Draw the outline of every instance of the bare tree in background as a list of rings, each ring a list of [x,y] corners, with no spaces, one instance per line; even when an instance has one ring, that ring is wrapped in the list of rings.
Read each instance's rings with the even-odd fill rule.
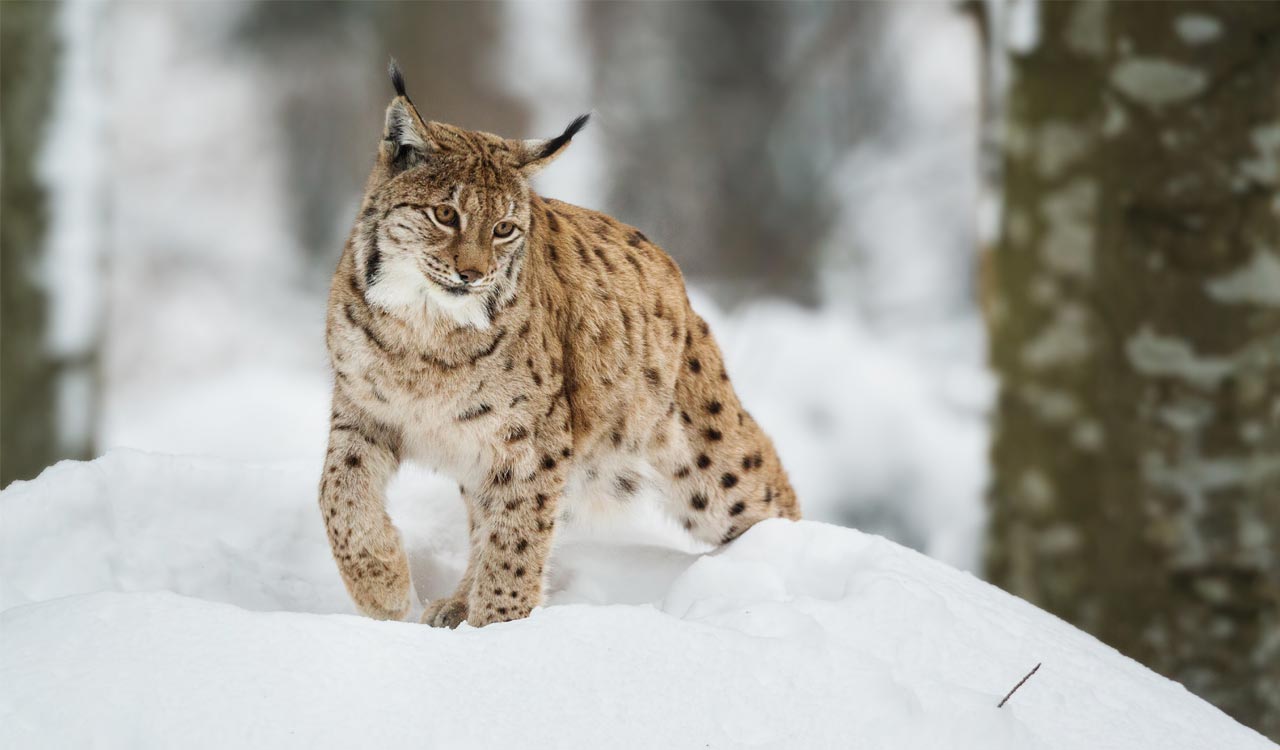
[[[990,311],[994,362],[1002,379],[987,567],[991,581],[1065,618],[1191,689],[1274,739],[1280,739],[1280,103],[1280,3],[1040,3],[1040,39],[1027,53],[1014,56],[1006,125],[1003,224]]]
[[[500,3],[311,3],[256,2],[237,27],[235,42],[262,60],[265,74],[279,97],[281,127],[288,129],[286,165],[295,194],[296,223],[305,249],[319,259],[336,258],[346,235],[380,131],[383,112],[391,93],[385,70],[389,57],[396,56],[407,75],[412,95],[428,118],[506,134],[526,132],[528,116],[521,104],[499,92],[493,84],[495,48],[481,41],[500,38],[504,12]],[[326,286],[332,265],[326,260],[311,267],[320,270]]]
[[[58,50],[54,31],[58,7],[52,3],[6,3],[0,19],[0,97],[3,101],[3,195],[0,199],[0,238],[0,281],[3,309],[0,318],[0,452],[0,488],[17,479],[28,479],[60,457],[55,419],[57,361],[49,354],[44,339],[48,316],[46,294],[40,282],[42,253],[47,221],[46,200],[35,173],[35,158],[49,117]]]
[[[813,105],[812,88],[822,67],[836,68],[843,82],[858,81],[863,92],[873,80],[859,75],[876,48],[863,42],[884,23],[867,21],[882,11],[872,4],[698,3],[603,3],[587,5],[587,24],[596,72],[596,86],[614,142],[622,146],[610,154],[615,175],[609,202],[624,219],[641,225],[675,255],[688,273],[734,286],[737,299],[767,292],[813,302],[819,255],[813,250],[827,234],[840,208],[834,196],[823,194],[823,176],[869,125],[854,96],[820,97],[820,105]],[[802,20],[822,28],[796,51],[790,44]]]

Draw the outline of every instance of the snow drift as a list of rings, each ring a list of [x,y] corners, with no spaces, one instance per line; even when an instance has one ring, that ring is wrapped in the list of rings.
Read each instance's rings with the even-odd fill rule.
[[[454,632],[353,617],[329,555],[314,503],[316,467],[307,462],[260,466],[117,451],[90,463],[64,462],[0,495],[0,747],[575,747],[1016,748],[1264,748],[1271,744],[1196,697],[1053,617],[972,577],[881,538],[818,523],[765,522],[719,552],[702,554],[633,541],[605,545],[568,537],[557,551],[551,603],[524,621]],[[439,480],[411,472],[392,489],[392,508],[409,544],[418,594],[434,597],[454,583],[464,555],[463,515],[455,491]],[[998,700],[1037,662],[1044,665],[1001,709]]]

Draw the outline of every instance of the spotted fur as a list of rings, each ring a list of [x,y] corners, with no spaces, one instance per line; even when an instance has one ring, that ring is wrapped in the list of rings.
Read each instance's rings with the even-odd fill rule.
[[[763,518],[799,518],[797,500],[771,442],[738,401],[710,328],[690,307],[676,263],[639,231],[600,213],[541,197],[529,190],[528,177],[562,152],[584,120],[548,141],[513,141],[422,119],[403,92],[403,79],[393,70],[398,92],[388,108],[383,138],[360,211],[334,276],[328,307],[327,340],[335,378],[328,454],[320,489],[320,506],[338,568],[359,610],[376,618],[403,619],[411,604],[406,553],[384,507],[384,488],[402,460],[418,460],[458,480],[470,519],[470,562],[454,595],[429,604],[422,620],[434,626],[481,625],[524,617],[541,602],[547,560],[558,519],[603,503],[626,503],[643,490],[657,491],[671,515],[693,535],[712,544],[727,543]],[[510,225],[513,236],[496,236]]]

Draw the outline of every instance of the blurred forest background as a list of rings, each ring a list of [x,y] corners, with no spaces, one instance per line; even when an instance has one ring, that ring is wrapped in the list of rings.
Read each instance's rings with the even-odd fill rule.
[[[0,486],[32,477],[52,462],[122,448],[253,461],[318,460],[325,447],[329,378],[323,346],[324,297],[380,133],[387,57],[399,58],[415,101],[427,117],[514,137],[551,136],[583,110],[596,115],[565,157],[537,180],[541,193],[605,211],[641,228],[681,263],[697,306],[716,328],[742,398],[775,438],[808,516],[880,533],[976,573],[1079,625],[1278,739],[1280,727],[1280,3],[924,2],[675,3],[27,2],[0,2],[3,169],[0,346]]]

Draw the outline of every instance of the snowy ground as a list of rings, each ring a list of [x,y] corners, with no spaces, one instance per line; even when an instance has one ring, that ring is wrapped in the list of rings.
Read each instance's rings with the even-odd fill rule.
[[[431,747],[704,748],[708,747],[1074,749],[1270,748],[1270,744],[1197,698],[1053,617],[956,570],[880,538],[819,523],[766,522],[715,554],[636,543],[602,544],[569,534],[556,556],[551,603],[525,621],[453,632],[353,617],[329,554],[313,501],[318,465],[310,461],[255,464],[118,451],[90,463],[63,463],[0,494],[0,747]],[[409,472],[394,485],[391,505],[410,547],[417,592],[428,597],[450,588],[463,556],[462,512],[454,489],[431,475]],[[1031,666],[1044,666],[1002,709],[995,705]]]

